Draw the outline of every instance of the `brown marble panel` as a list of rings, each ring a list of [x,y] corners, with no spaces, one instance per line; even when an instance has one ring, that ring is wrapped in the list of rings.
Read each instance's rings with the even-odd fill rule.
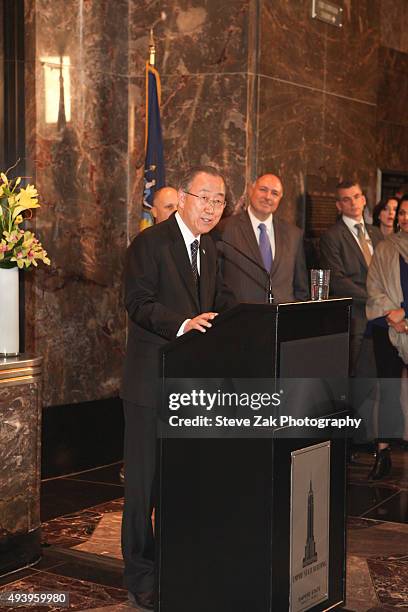
[[[39,511],[39,493],[40,471],[39,458],[40,430],[39,383],[15,385],[0,385],[0,481],[1,485],[0,506],[0,537],[26,533],[40,526]]]
[[[70,68],[72,116],[65,126],[46,123],[44,111],[44,95],[37,94],[36,122],[36,183],[42,198],[42,207],[36,216],[36,228],[50,255],[52,264],[49,269],[39,269],[29,280],[28,319],[31,323],[28,336],[29,346],[44,357],[44,405],[75,402],[117,395],[125,336],[125,321],[121,293],[121,275],[126,245],[126,217],[128,146],[127,139],[128,117],[128,84],[126,78]],[[37,73],[37,88],[42,91],[41,68]]]
[[[403,20],[403,25],[402,29],[401,40],[399,50],[405,53],[408,53],[408,13],[406,9],[406,5],[404,2],[404,9],[401,15],[401,16]]]
[[[149,30],[154,25],[157,54],[157,66],[162,75],[198,73],[215,73],[245,71],[247,63],[248,14],[249,0],[225,0],[221,2],[203,2],[199,0],[164,0],[159,4],[155,2],[147,2],[141,11],[140,0],[129,0],[129,36],[130,44],[129,67],[131,76],[137,76],[143,73],[145,63],[148,58]],[[166,21],[160,21],[161,11],[167,15]]]
[[[381,8],[380,16],[381,20],[381,45],[408,53],[408,14],[406,0],[381,0],[380,4]]]
[[[306,88],[280,82],[267,78],[260,78],[260,84],[257,174],[272,172],[281,176],[284,189],[284,196],[277,214],[302,226],[304,183],[306,174],[316,174],[323,161],[324,155],[322,144],[324,139],[323,106],[323,94]]]
[[[258,174],[271,170],[282,175],[286,195],[278,212],[290,220],[301,224],[302,218],[303,196],[305,188],[304,182],[307,174],[338,177],[347,175],[360,176],[370,198],[374,198],[376,174],[375,159],[375,106],[355,102],[336,96],[323,94],[303,88],[277,82],[272,79],[261,79],[260,86],[258,153]]]
[[[98,285],[60,270],[44,279],[38,278],[38,282],[45,286],[46,302],[38,308],[35,324],[35,339],[36,349],[44,358],[45,383],[44,388],[44,404],[49,405],[86,401],[92,398],[96,399],[111,397],[117,395],[121,369],[125,332],[125,318],[121,301],[120,277],[106,286]]]
[[[232,200],[236,201],[241,195],[245,186],[246,150],[246,123],[247,81],[245,75],[220,75],[215,76],[205,75],[187,76],[163,79],[163,105],[162,110],[166,171],[169,183],[177,185],[182,174],[192,165],[203,163],[211,163],[217,166],[224,172],[232,194]]]
[[[343,27],[337,28],[327,25],[327,52],[325,78],[325,89],[343,96],[375,103],[377,94],[377,70],[379,39],[379,5],[378,0],[344,0]]]
[[[408,54],[402,53],[389,49],[382,49],[380,54],[379,77],[378,100],[378,111],[377,116],[379,121],[386,121],[401,125],[408,126],[408,108],[407,104],[408,94]]]
[[[380,46],[379,51],[379,67],[382,67],[388,70],[394,71],[402,73],[406,77],[408,73],[408,52],[400,52],[386,47]]]
[[[376,187],[376,161],[375,157],[376,135],[376,107],[331,95],[325,95],[324,111],[324,150],[323,164],[330,176],[359,178],[368,196],[368,203],[372,205],[375,201]]]
[[[311,2],[307,0],[287,0],[283,2],[276,2],[272,0],[262,0],[260,4],[259,33],[260,46],[259,67],[260,74],[276,77],[291,82],[303,84],[321,89],[324,85],[324,77],[326,34],[327,25],[311,18]]]
[[[36,52],[40,55],[44,53],[50,53],[54,54],[57,48],[57,44],[66,41],[66,48],[75,45],[81,23],[79,19],[80,8],[84,3],[79,0],[56,0],[51,4],[46,0],[29,0],[35,15],[36,30],[35,34],[36,38]]]
[[[381,603],[387,605],[394,606],[399,609],[408,609],[408,564],[406,559],[399,561],[394,559],[384,560],[367,559],[367,562],[374,585],[376,593]]]
[[[378,167],[384,170],[408,171],[408,126],[402,126],[386,122],[379,121],[377,124],[377,163]]]
[[[55,0],[51,3],[47,0],[36,0],[36,52],[38,57],[69,56],[71,65],[82,67],[89,67],[94,73],[102,71],[106,73],[127,74],[128,43],[127,39],[128,23],[128,8],[129,0],[100,0],[96,1],[72,0]]]

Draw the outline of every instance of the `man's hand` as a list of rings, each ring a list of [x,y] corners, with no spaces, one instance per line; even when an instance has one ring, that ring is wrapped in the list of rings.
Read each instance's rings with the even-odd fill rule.
[[[408,325],[406,321],[407,320],[404,320],[397,323],[392,323],[391,322],[390,327],[392,327],[399,333],[403,333],[407,334],[408,332]]]
[[[184,334],[191,330],[195,329],[204,333],[208,330],[206,329],[212,327],[211,321],[219,314],[214,312],[201,313],[201,314],[194,318],[189,320],[186,324],[184,328]]]
[[[389,325],[395,326],[394,325],[399,323],[404,320],[405,316],[405,312],[403,308],[398,308],[400,309],[395,309],[390,311],[386,313],[386,319]]]

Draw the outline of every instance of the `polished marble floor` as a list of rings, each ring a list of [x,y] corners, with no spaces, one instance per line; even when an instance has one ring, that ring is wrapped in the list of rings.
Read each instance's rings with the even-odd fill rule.
[[[119,480],[120,463],[65,477],[42,482],[43,557],[39,564],[0,579],[0,590],[56,590],[70,593],[70,610],[83,611],[107,611],[136,610],[126,602],[126,593],[122,585],[122,563],[120,549],[120,526],[123,503],[123,489]],[[378,484],[370,483],[366,478],[373,459],[368,449],[358,453],[356,462],[350,467],[348,492],[347,577],[347,610],[358,612],[397,611],[408,610],[408,451],[397,447],[393,452],[393,472],[391,477]],[[63,608],[49,607],[26,607],[33,612],[47,610],[51,612]]]

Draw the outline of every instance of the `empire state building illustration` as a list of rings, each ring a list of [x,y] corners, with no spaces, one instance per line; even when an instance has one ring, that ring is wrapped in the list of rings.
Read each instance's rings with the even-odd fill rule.
[[[305,555],[303,559],[303,568],[317,561],[317,557],[316,546],[314,536],[314,495],[312,485],[312,480],[310,480],[310,486],[308,496],[307,521],[307,535],[305,549]]]

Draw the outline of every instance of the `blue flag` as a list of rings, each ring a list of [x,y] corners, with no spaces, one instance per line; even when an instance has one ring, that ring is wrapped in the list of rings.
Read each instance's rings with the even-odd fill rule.
[[[160,98],[161,94],[160,79],[158,71],[147,62],[146,65],[146,126],[145,149],[144,189],[143,198],[143,207],[140,225],[140,231],[154,223],[151,211],[154,193],[165,185],[165,173],[162,136],[160,116]]]

